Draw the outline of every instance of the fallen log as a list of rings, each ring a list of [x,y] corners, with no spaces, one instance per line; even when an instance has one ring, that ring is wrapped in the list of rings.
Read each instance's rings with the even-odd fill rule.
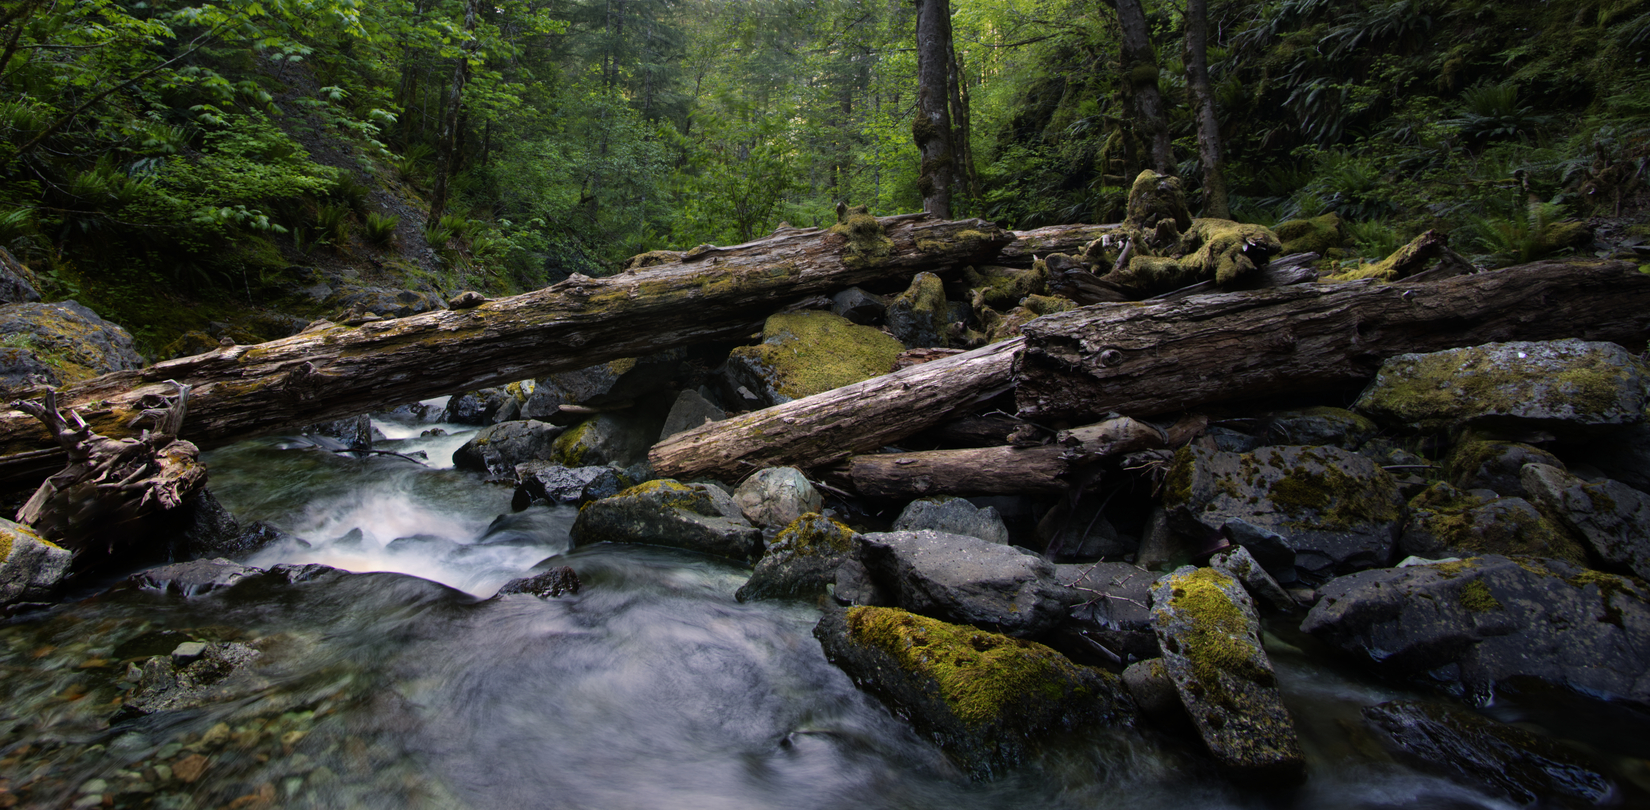
[[[996,259],[996,263],[1006,266],[1030,268],[1035,260],[1056,253],[1071,255],[1079,254],[1091,242],[1122,227],[1118,224],[1087,225],[1076,224],[1072,225],[1057,225],[1026,231],[1013,231],[1014,241],[1003,248]]]
[[[1368,381],[1384,359],[1402,353],[1432,351],[1504,341],[1579,338],[1641,344],[1650,325],[1650,278],[1631,263],[1589,261],[1540,263],[1428,283],[1359,281],[1330,285],[1300,285],[1260,291],[1190,297],[1179,301],[1130,305],[1100,305],[1042,318],[1025,325],[1026,348],[1015,372],[1018,415],[1030,420],[1082,422],[1112,411],[1142,417],[1221,402],[1344,389]]]
[[[1014,358],[1024,343],[1017,338],[943,359],[917,365],[886,375],[682,432],[655,445],[648,455],[655,473],[664,478],[711,477],[732,482],[766,466],[791,465],[808,468],[833,465],[855,454],[865,453],[919,432],[1008,392]]]
[[[750,335],[773,312],[789,302],[881,279],[904,279],[921,270],[941,271],[990,259],[1012,237],[982,220],[942,221],[914,215],[878,219],[860,214],[832,229],[793,230],[745,245],[696,249],[663,264],[599,279],[576,276],[551,287],[466,308],[366,323],[356,328],[328,324],[272,343],[224,347],[206,354],[159,363],[139,371],[119,372],[67,386],[58,395],[62,406],[77,409],[94,430],[111,437],[132,435],[128,424],[138,412],[156,405],[172,390],[164,381],[175,380],[193,388],[182,433],[203,449],[251,436],[349,416],[423,398],[461,392],[695,343]],[[42,466],[37,451],[52,439],[30,415],[14,410],[0,415],[0,455],[17,458],[0,458],[0,474]]]

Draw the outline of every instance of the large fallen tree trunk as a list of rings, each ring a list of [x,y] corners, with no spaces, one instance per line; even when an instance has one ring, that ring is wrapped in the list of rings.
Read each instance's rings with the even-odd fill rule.
[[[1343,389],[1371,379],[1383,360],[1401,353],[1426,352],[1500,341],[1575,338],[1641,344],[1650,325],[1650,277],[1628,262],[1544,262],[1430,283],[1358,281],[1334,285],[1304,285],[1138,305],[1101,305],[1040,318],[1023,328],[1028,343],[1016,372],[1016,398],[1020,417],[1045,421],[1086,421],[1111,411],[1143,417],[1218,402]]]
[[[695,249],[668,263],[597,280],[578,276],[545,289],[468,308],[367,323],[355,328],[337,325],[258,345],[227,347],[202,355],[163,362],[139,371],[114,373],[63,388],[60,405],[77,409],[96,432],[116,438],[134,433],[128,424],[142,409],[156,407],[173,388],[163,381],[174,380],[193,388],[182,434],[204,449],[245,437],[348,416],[422,398],[466,391],[700,342],[744,336],[759,328],[765,317],[792,301],[882,279],[905,279],[920,270],[940,271],[990,259],[1012,237],[985,220],[943,221],[915,215],[878,219],[861,215],[834,229],[795,230],[737,247]],[[53,440],[32,416],[15,410],[0,415],[0,456],[0,476],[19,469],[50,470],[61,467],[61,454],[41,453]]]
[[[1014,241],[1003,248],[996,260],[998,264],[1014,267],[1031,267],[1036,258],[1042,258],[1055,253],[1078,255],[1090,242],[1123,227],[1119,224],[1079,225],[1055,225],[1028,231],[1013,231]]]

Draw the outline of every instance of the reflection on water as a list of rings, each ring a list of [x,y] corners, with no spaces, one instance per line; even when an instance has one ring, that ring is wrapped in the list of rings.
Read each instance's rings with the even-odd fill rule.
[[[268,520],[301,539],[261,553],[254,564],[318,562],[352,570],[408,573],[265,575],[191,601],[122,587],[88,601],[10,622],[0,635],[0,775],[23,806],[207,807],[649,808],[1083,808],[1502,808],[1495,799],[1393,762],[1360,735],[1357,711],[1401,692],[1349,679],[1292,648],[1293,636],[1267,639],[1310,760],[1310,778],[1302,788],[1273,794],[1236,789],[1213,773],[1194,742],[1153,732],[1100,731],[1053,740],[1017,773],[991,784],[969,783],[938,752],[826,662],[811,634],[816,609],[797,603],[738,604],[732,597],[749,569],[670,549],[606,545],[566,551],[572,510],[537,509],[494,523],[508,509],[509,491],[452,470],[432,469],[391,457],[352,458],[309,450],[284,450],[273,440],[247,443],[212,453],[213,488],[242,518]],[[261,655],[228,680],[215,703],[109,724],[131,682],[128,668],[190,639],[245,642]],[[548,601],[525,595],[481,599],[546,558],[575,569],[585,585],[576,596]],[[424,449],[408,437],[402,451]]]

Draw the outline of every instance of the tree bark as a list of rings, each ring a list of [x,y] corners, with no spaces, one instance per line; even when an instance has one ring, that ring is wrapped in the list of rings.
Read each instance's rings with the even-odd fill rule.
[[[1055,253],[1078,255],[1092,241],[1121,228],[1119,224],[1087,225],[1055,225],[1028,231],[1012,231],[1015,241],[1004,248],[998,256],[998,263],[1005,266],[1030,268],[1036,259]]]
[[[791,465],[808,468],[833,465],[855,454],[864,453],[919,432],[1003,394],[1010,388],[1013,360],[1024,343],[1016,338],[945,359],[917,365],[894,373],[676,434],[654,446],[648,456],[656,473],[662,477],[687,478],[705,476],[732,481],[764,466]]]
[[[139,371],[118,372],[64,387],[63,405],[76,407],[97,432],[116,437],[132,434],[128,421],[172,390],[162,381],[175,380],[193,386],[183,435],[205,449],[252,436],[345,417],[424,398],[471,390],[701,342],[744,337],[759,329],[766,317],[789,302],[880,280],[902,282],[918,271],[944,272],[989,259],[1011,237],[990,223],[978,220],[951,222],[911,215],[879,219],[883,239],[854,241],[834,230],[800,229],[745,245],[693,251],[674,262],[597,280],[578,275],[545,289],[468,308],[366,323],[357,328],[329,324],[264,344],[224,347],[207,354],[163,362]],[[0,415],[0,475],[43,462],[36,451],[52,440],[29,415],[14,410]]]
[[[917,0],[918,97],[916,114],[912,126],[914,140],[921,154],[921,163],[918,186],[923,198],[923,211],[942,220],[950,218],[950,201],[955,165],[952,143],[952,121],[948,110],[951,38],[949,0]]]
[[[1547,262],[1429,283],[1359,281],[1335,285],[1302,285],[1250,292],[1197,296],[1173,302],[1099,306],[1043,317],[1024,326],[1027,347],[1016,370],[1016,399],[1021,417],[1028,419],[1082,421],[1113,411],[1139,417],[1274,395],[1345,390],[1370,380],[1386,358],[1407,352],[1427,352],[1502,341],[1580,338],[1642,345],[1650,322],[1650,278],[1629,262]]]
[[[1203,217],[1231,219],[1224,170],[1223,146],[1209,77],[1207,53],[1207,0],[1188,0],[1186,13],[1185,62],[1188,85],[1193,101],[1197,124],[1197,138],[1203,173]]]
[[[1158,86],[1158,65],[1152,45],[1146,17],[1140,0],[1110,0],[1117,12],[1122,36],[1122,67],[1126,84],[1129,89],[1142,125],[1150,139],[1150,152],[1154,170],[1161,174],[1176,175],[1171,139],[1168,131],[1166,107]]]

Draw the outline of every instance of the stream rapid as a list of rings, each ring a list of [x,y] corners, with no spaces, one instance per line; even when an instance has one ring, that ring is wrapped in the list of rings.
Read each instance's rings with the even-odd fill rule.
[[[569,808],[611,810],[790,808],[1015,808],[1164,810],[1194,808],[1511,808],[1495,797],[1394,761],[1361,729],[1360,708],[1413,694],[1356,677],[1302,651],[1310,642],[1275,624],[1266,641],[1310,764],[1306,784],[1280,793],[1240,789],[1218,777],[1192,740],[1153,731],[1100,731],[1048,740],[1022,768],[992,783],[970,782],[941,753],[826,661],[811,632],[819,611],[801,602],[738,603],[732,596],[750,570],[720,560],[660,547],[603,545],[570,550],[571,507],[510,512],[511,490],[451,468],[451,454],[468,436],[421,437],[423,426],[378,423],[389,437],[379,448],[429,456],[428,466],[392,456],[347,457],[281,438],[249,441],[207,454],[213,492],[243,521],[266,520],[296,537],[243,562],[258,566],[321,564],[287,576],[264,576],[190,600],[123,585],[0,625],[0,742],[0,807]],[[240,641],[260,651],[234,689],[210,705],[112,721],[138,664],[187,640]],[[550,600],[524,595],[490,598],[508,580],[561,564],[573,567],[584,584],[579,594]],[[1642,777],[1646,751],[1585,739],[1626,784]]]

